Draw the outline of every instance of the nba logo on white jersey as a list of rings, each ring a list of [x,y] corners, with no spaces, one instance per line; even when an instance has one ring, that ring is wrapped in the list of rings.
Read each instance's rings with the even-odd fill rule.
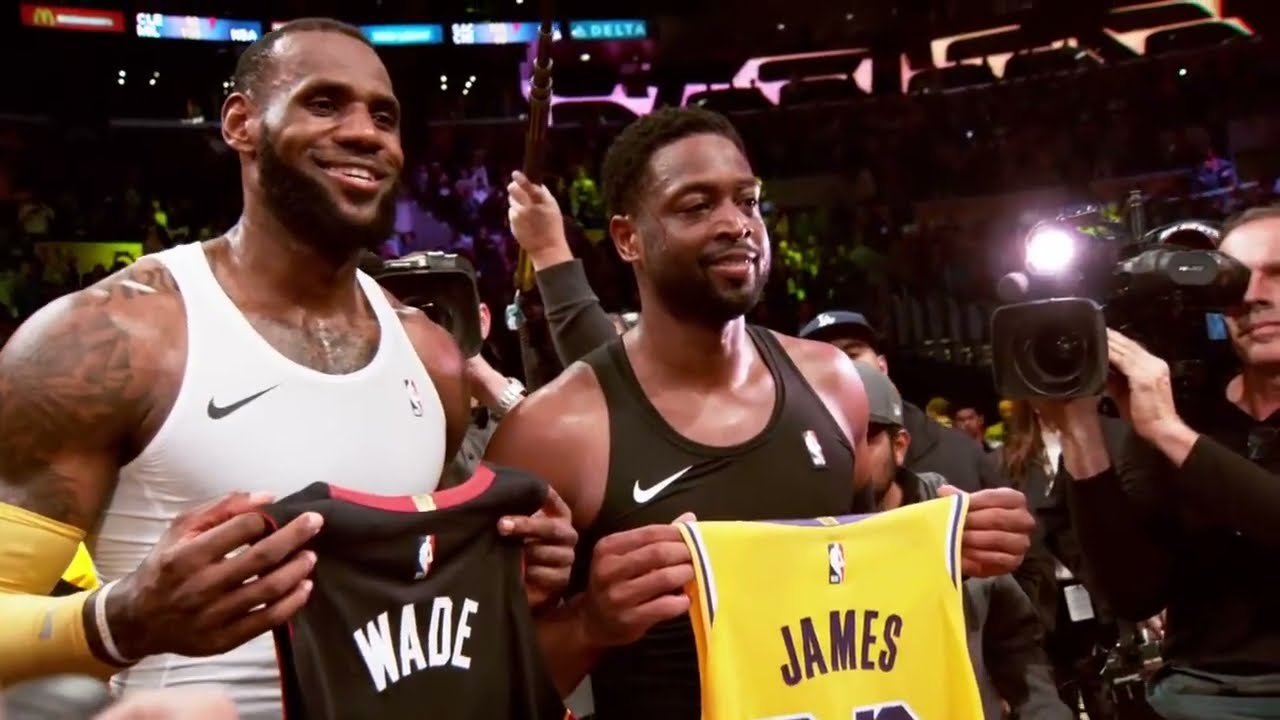
[[[821,445],[814,431],[810,430],[806,430],[803,435],[803,440],[810,457],[812,465],[816,468],[824,468],[826,464],[825,456]]]
[[[407,394],[409,398],[411,410],[415,416],[421,417],[423,414],[423,407],[422,400],[415,382],[410,379],[405,379],[404,383]]]
[[[843,583],[845,575],[845,554],[841,543],[828,543],[829,584],[839,584]]]
[[[425,578],[429,572],[434,559],[435,545],[435,539],[434,535],[428,535],[420,538],[418,551],[417,564],[418,568],[413,579],[420,580]]]

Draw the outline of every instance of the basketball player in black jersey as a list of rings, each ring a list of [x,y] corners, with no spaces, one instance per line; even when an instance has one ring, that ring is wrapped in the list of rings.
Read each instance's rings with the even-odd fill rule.
[[[604,161],[604,188],[611,213],[610,233],[622,258],[634,267],[643,307],[639,327],[589,355],[514,409],[489,444],[490,461],[527,469],[549,480],[570,507],[581,538],[570,599],[560,613],[543,621],[541,638],[562,692],[568,692],[590,671],[597,714],[603,720],[626,718],[694,720],[699,717],[698,672],[682,586],[694,576],[689,555],[671,522],[690,511],[702,520],[754,520],[847,514],[856,508],[855,450],[865,439],[868,417],[865,394],[855,367],[839,349],[748,326],[742,318],[761,297],[771,252],[758,205],[760,189],[736,131],[723,117],[697,109],[664,109],[637,121],[618,137]],[[964,538],[964,565],[967,575],[994,575],[1012,571],[1024,555],[1033,523],[1020,492],[1002,489],[974,493]]]

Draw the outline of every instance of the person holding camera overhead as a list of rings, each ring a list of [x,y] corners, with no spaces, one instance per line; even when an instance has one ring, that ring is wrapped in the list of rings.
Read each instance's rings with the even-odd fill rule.
[[[1208,389],[1194,413],[1175,407],[1169,364],[1123,334],[1108,329],[1108,358],[1121,381],[1113,384],[1113,399],[1130,426],[1120,448],[1109,455],[1095,397],[1037,401],[1037,410],[1061,430],[1063,480],[1084,556],[1101,593],[1119,616],[1138,622],[1167,608],[1165,666],[1150,684],[1149,701],[1168,720],[1280,719],[1280,477],[1280,247],[1280,205],[1248,211],[1227,224],[1219,250],[1244,264],[1252,274],[1241,303],[1227,314],[1227,326],[1242,368],[1225,386]]]

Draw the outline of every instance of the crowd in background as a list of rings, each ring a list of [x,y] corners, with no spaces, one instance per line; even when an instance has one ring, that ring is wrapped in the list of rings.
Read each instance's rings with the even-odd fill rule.
[[[1101,202],[1123,223],[1123,199],[1135,186],[1148,192],[1153,225],[1184,216],[1217,217],[1273,193],[1280,166],[1276,149],[1278,56],[1259,40],[1243,40],[1198,52],[944,92],[866,98],[732,113],[765,186],[765,207],[776,256],[769,294],[755,320],[790,333],[827,306],[857,307],[891,327],[892,297],[946,297],[948,302],[991,303],[996,279],[1022,262],[1017,243],[1029,224],[1070,203]],[[90,283],[132,259],[131,251],[90,264],[48,241],[141,243],[141,253],[213,236],[227,229],[238,214],[236,162],[213,128],[176,124],[172,127],[92,127],[10,118],[0,122],[0,220],[0,246],[6,249],[0,269],[0,320],[10,328],[50,299]],[[388,257],[418,250],[443,250],[467,255],[477,267],[482,297],[494,309],[510,303],[516,247],[506,225],[505,183],[522,156],[523,124],[439,124],[404,140],[409,153],[394,234],[380,250]],[[604,237],[605,213],[595,175],[616,124],[552,128],[549,185],[581,231],[573,241],[608,309],[635,309],[634,289]]]

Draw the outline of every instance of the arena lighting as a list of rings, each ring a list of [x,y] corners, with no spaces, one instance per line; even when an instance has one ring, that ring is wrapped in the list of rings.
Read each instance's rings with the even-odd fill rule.
[[[687,106],[690,96],[701,92],[754,87],[773,105],[779,105],[782,89],[792,80],[764,81],[759,80],[760,67],[772,62],[858,55],[868,53],[866,48],[852,48],[840,50],[757,57],[747,60],[729,83],[694,83],[685,85],[680,106]],[[870,94],[872,90],[873,67],[871,57],[862,57],[853,73],[855,85],[865,93]],[[847,73],[803,76],[800,81],[848,78]]]
[[[1163,0],[1156,2],[1114,9],[1109,12],[1108,17],[1113,19],[1127,14],[1144,12],[1162,7],[1189,6],[1197,8],[1204,13],[1204,18],[1150,28],[1124,32],[1114,31],[1104,26],[1103,30],[1108,36],[1127,47],[1138,56],[1145,55],[1147,42],[1151,35],[1164,31],[1196,26],[1210,22],[1219,22],[1235,28],[1244,36],[1254,36],[1254,31],[1246,22],[1237,17],[1223,17],[1221,0]]]
[[[1057,275],[1071,266],[1076,256],[1076,235],[1072,230],[1052,224],[1041,224],[1031,230],[1026,240],[1025,251],[1025,266],[1029,273],[1040,275]]]
[[[1003,34],[1020,30],[1021,26],[1015,24],[973,32],[960,34],[936,39],[930,41],[931,58],[934,66],[940,68],[949,64],[947,52],[951,45],[957,42],[987,36]]]
[[[963,65],[975,61],[984,61],[990,66],[995,77],[1003,78],[1009,60],[1017,53],[1011,52],[960,58],[956,60],[948,59],[951,46],[958,42],[983,37],[1003,34],[1021,30],[1021,25],[1007,25],[995,28],[940,38],[930,41],[931,58],[934,68],[941,69]],[[1060,49],[1065,47],[1080,48],[1079,40],[1074,37],[1065,37],[1047,44],[1024,48],[1024,52],[1035,52]],[[912,76],[931,68],[917,69],[911,67],[905,53],[901,58],[902,92],[907,93]],[[1080,49],[1084,52],[1100,60],[1092,50]]]
[[[559,105],[578,104],[592,102],[611,103],[627,109],[638,116],[643,116],[651,113],[656,105],[658,94],[658,86],[649,86],[645,88],[646,94],[642,97],[633,97],[628,95],[622,84],[617,84],[610,95],[574,97],[564,97],[553,95],[551,99],[552,116],[554,120],[554,108]],[[521,89],[524,99],[529,100],[531,88],[531,79],[524,79],[521,83]]]

